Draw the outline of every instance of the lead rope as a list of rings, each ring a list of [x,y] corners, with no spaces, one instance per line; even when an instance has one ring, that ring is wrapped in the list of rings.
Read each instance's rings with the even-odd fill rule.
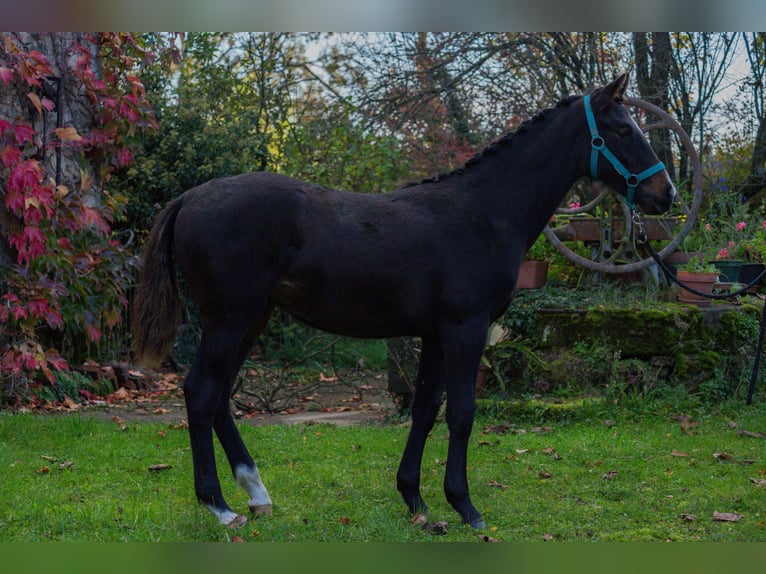
[[[760,282],[766,275],[766,268],[754,280],[740,289],[728,293],[716,294],[704,293],[690,287],[678,279],[659,256],[649,242],[644,229],[643,220],[635,210],[632,214],[633,222],[637,230],[637,240],[639,244],[645,246],[650,255],[668,278],[686,290],[699,296],[711,299],[727,299],[741,294]],[[753,368],[748,389],[746,404],[751,405],[758,373],[766,328],[766,305],[765,303],[760,322],[760,328]]]

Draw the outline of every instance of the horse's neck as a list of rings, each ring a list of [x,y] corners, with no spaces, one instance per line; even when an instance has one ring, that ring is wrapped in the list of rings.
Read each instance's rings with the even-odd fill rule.
[[[528,127],[526,131],[488,157],[480,161],[487,164],[478,168],[473,175],[468,171],[463,175],[476,178],[476,182],[472,187],[480,194],[480,200],[489,210],[498,227],[524,231],[524,240],[530,243],[538,236],[562,201],[566,193],[578,179],[584,175],[585,155],[588,148],[587,132],[584,116],[581,128],[571,119],[573,110],[563,109],[553,112],[566,115],[546,118]]]

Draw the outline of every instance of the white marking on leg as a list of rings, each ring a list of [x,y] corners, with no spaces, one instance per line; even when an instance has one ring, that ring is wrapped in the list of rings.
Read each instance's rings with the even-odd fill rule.
[[[205,505],[216,517],[220,524],[232,527],[238,527],[243,525],[247,519],[243,516],[229,509],[224,510],[218,509],[211,505],[205,503]]]
[[[235,476],[237,484],[249,494],[250,498],[248,505],[251,511],[257,514],[271,514],[272,501],[261,479],[256,465],[251,466],[241,465],[235,469]]]

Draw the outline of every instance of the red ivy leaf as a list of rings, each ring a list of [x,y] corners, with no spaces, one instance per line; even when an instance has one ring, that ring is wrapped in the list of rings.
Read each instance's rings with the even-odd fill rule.
[[[10,313],[17,321],[23,319],[27,319],[28,315],[27,309],[19,305],[15,305],[10,309]]]
[[[14,136],[17,144],[21,145],[26,142],[31,142],[34,140],[35,130],[29,124],[23,123],[18,123],[13,128],[14,132]]]
[[[5,167],[9,167],[15,165],[21,161],[22,155],[21,151],[16,147],[8,145],[0,152],[0,156]]]
[[[0,79],[6,87],[9,83],[13,81],[14,73],[12,69],[5,67],[0,66]]]
[[[109,233],[109,226],[102,213],[97,210],[83,205],[82,218],[82,223],[84,227],[92,226],[103,233]]]
[[[129,165],[133,160],[133,156],[129,149],[123,147],[119,149],[117,156],[118,158],[118,164],[122,167]]]
[[[91,325],[88,325],[87,328],[89,339],[93,342],[98,342],[102,336],[101,330]]]

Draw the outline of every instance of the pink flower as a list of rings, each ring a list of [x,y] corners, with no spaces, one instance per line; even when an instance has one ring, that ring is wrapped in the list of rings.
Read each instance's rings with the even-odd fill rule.
[[[706,225],[705,223],[705,231],[709,232],[710,230],[711,232],[711,226],[708,222]],[[764,227],[766,227],[766,220],[764,223]]]
[[[569,204],[570,209],[577,209],[581,207],[581,205],[579,201],[574,201]],[[764,225],[766,228],[766,222],[765,220]]]
[[[721,259],[725,259],[729,257],[729,253],[727,248],[723,248],[718,252],[717,257]]]
[[[766,220],[764,220],[763,222],[763,226],[766,230]]]
[[[743,221],[741,221],[736,224],[735,229],[738,231],[742,231],[745,229],[746,225],[747,224]]]

